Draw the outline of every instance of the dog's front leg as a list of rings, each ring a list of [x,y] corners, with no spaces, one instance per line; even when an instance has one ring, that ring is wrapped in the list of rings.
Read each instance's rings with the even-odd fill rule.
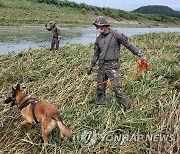
[[[32,118],[29,116],[25,115],[22,113],[21,113],[24,120],[21,122],[20,121],[20,126],[27,125],[29,125],[33,123]]]
[[[28,132],[27,127],[25,127],[29,124],[25,119],[23,122],[22,120],[19,124],[20,130],[20,135],[23,135]]]
[[[29,125],[33,123],[31,118],[29,117],[25,117],[27,118],[23,117],[24,120],[21,122],[20,121],[20,126],[27,125]]]
[[[22,121],[18,124],[21,126],[32,124],[25,120],[23,121]]]
[[[31,123],[26,120],[22,121],[19,123],[19,125],[22,131],[27,133],[30,129],[31,131],[32,125],[32,123]]]

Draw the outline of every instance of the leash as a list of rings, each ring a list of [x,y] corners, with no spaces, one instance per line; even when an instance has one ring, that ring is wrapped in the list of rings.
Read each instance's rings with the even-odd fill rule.
[[[147,70],[151,70],[151,68],[149,64],[145,61],[142,59],[140,59],[137,61],[138,65],[136,69],[136,73],[133,77],[133,78],[125,82],[120,84],[116,84],[112,82],[108,82],[108,84],[111,88],[116,87],[121,87],[125,86],[129,84],[138,78],[143,71]],[[111,86],[112,85],[114,86]]]
[[[106,83],[107,87],[113,88],[114,87],[121,87],[125,86],[129,84],[138,78],[142,72],[146,70],[147,71],[151,70],[151,68],[149,64],[145,61],[143,59],[139,59],[137,62],[137,64],[138,64],[136,69],[132,69],[131,71],[132,71],[136,70],[136,74],[129,80],[125,82],[120,84],[116,84],[110,81],[116,78],[120,77],[126,74],[128,74],[127,72],[125,73],[126,72],[119,74],[119,75],[112,78],[110,78],[107,80],[93,85],[84,89],[79,91],[80,92],[73,93],[69,95],[66,95],[60,98],[58,98],[54,101],[59,101],[67,99],[70,97],[74,96],[78,94],[80,94],[90,89],[96,88],[98,86]]]

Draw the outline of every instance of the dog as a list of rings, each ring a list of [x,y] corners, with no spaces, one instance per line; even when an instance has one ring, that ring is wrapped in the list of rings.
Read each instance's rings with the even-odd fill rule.
[[[24,120],[21,123],[20,121],[20,126],[27,125],[31,125],[34,123],[40,123],[42,131],[42,137],[44,141],[44,146],[47,147],[48,145],[48,134],[56,127],[58,127],[60,136],[60,139],[63,140],[65,136],[66,137],[72,142],[72,134],[70,129],[64,124],[62,120],[59,112],[57,107],[55,105],[47,103],[42,101],[38,101],[36,98],[28,97],[25,93],[21,91],[20,86],[20,84],[18,84],[17,83],[16,88],[12,87],[12,92],[11,92],[9,97],[4,101],[5,104],[9,104],[10,108],[11,107],[15,105],[21,110],[21,114]]]

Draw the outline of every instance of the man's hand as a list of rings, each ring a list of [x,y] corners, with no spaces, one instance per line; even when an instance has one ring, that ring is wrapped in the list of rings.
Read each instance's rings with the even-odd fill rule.
[[[45,24],[46,29],[47,28],[47,24]]]
[[[87,75],[90,75],[92,72],[92,67],[88,67],[90,68],[87,68]]]
[[[139,66],[144,68],[148,70],[151,70],[151,68],[147,61],[144,60],[144,59],[140,59],[136,62],[140,65]]]

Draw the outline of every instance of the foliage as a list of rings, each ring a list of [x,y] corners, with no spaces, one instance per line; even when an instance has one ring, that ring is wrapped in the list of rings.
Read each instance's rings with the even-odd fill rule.
[[[167,12],[171,9],[169,7],[168,9],[163,7],[162,11],[161,16],[157,15],[153,15],[147,16],[147,15],[145,16],[141,14],[139,14],[143,12],[135,11],[132,12],[139,12],[137,13],[133,13],[117,9],[113,9],[108,7],[103,7],[103,8],[95,6],[88,5],[84,3],[80,3],[80,4],[66,0],[56,0],[56,2],[55,2],[52,0],[51,0],[51,3],[56,4],[60,5],[61,6],[71,7],[74,8],[78,8],[82,10],[83,14],[85,14],[85,11],[89,11],[94,10],[97,15],[101,15],[103,14],[111,17],[118,20],[122,18],[129,20],[139,20],[146,19],[158,21],[163,22],[171,22],[176,23],[178,19],[165,16],[165,15],[169,15],[165,12]],[[175,14],[170,16],[179,17],[177,12],[173,11],[175,12],[172,13],[172,10],[169,14]],[[156,8],[160,6],[158,6],[153,9],[155,10],[161,10],[161,8]],[[47,2],[47,0],[44,0],[44,2],[49,3],[50,3],[50,2]],[[154,14],[160,14],[158,13],[151,13]],[[144,12],[146,12],[145,10]],[[147,14],[149,14],[148,12]],[[164,11],[165,10],[167,11]]]
[[[180,18],[180,12],[178,11],[176,11],[167,6],[153,5],[149,6],[148,4],[148,6],[144,6],[137,9],[131,12],[135,12],[145,14],[157,14],[169,16]]]
[[[10,26],[12,25],[16,26],[21,25],[35,25],[44,24],[52,20],[56,21],[59,25],[63,26],[84,25],[90,25],[94,19],[89,14],[89,12],[93,12],[96,15],[105,15],[114,19],[117,21],[116,23],[121,22],[118,24],[122,24],[121,21],[126,20],[131,21],[136,21],[136,23],[140,23],[145,26],[150,25],[170,24],[174,26],[180,25],[180,19],[176,18],[159,15],[145,15],[138,13],[134,13],[121,10],[104,7],[103,8],[95,6],[88,5],[84,3],[77,4],[79,3],[72,2],[65,0],[9,0],[0,0],[0,21],[1,21],[0,25]],[[137,24],[134,26],[138,26]]]
[[[16,1],[8,0],[1,0],[1,2],[4,6],[0,8],[0,21],[1,21],[0,25],[10,26],[12,25],[16,26],[23,25],[37,25],[49,23],[49,21],[54,20],[60,26],[82,25],[84,25],[91,24],[92,20],[91,18],[82,14],[81,10],[77,8],[66,7],[52,4],[39,3],[38,4],[36,0],[14,0]]]
[[[0,141],[1,153],[13,154],[24,153],[24,154],[31,153],[35,154],[44,153],[52,154],[67,153],[135,153],[139,154],[150,153],[154,154],[159,153],[178,153],[179,149],[177,137],[179,130],[179,119],[180,79],[178,71],[180,67],[179,58],[180,58],[179,49],[180,46],[179,41],[180,33],[163,33],[159,34],[153,33],[140,36],[134,36],[129,39],[145,53],[152,68],[152,71],[143,73],[136,81],[123,88],[124,92],[127,96],[132,106],[128,112],[124,112],[117,103],[113,94],[112,89],[108,89],[106,103],[104,106],[96,106],[94,98],[95,89],[93,86],[96,82],[96,74],[97,68],[94,68],[92,76],[87,76],[85,70],[89,65],[89,61],[91,57],[93,49],[93,44],[85,45],[76,44],[63,46],[59,51],[53,52],[48,49],[44,48],[37,50],[31,50],[18,53],[11,53],[0,56],[0,63],[1,67],[0,74],[0,109]],[[3,102],[12,86],[16,85],[17,83],[21,84],[24,91],[28,94],[32,96],[51,103],[57,105],[61,113],[65,123],[73,130],[74,141],[70,144],[67,140],[59,141],[58,131],[54,130],[49,137],[50,146],[46,149],[43,148],[40,129],[38,125],[32,129],[24,128],[20,128],[18,124],[22,119],[20,115],[20,111],[15,107],[10,110]],[[101,135],[109,131],[122,134],[162,134],[173,135],[173,139],[169,142],[157,140],[155,141],[143,140],[126,142],[122,144],[115,142],[101,141]],[[125,81],[132,77],[133,73],[128,71],[132,68],[135,68],[137,58],[124,47],[120,57],[121,67],[120,72],[125,74],[121,80]],[[82,146],[81,136],[84,130],[94,130],[97,134],[96,144],[89,147]]]

